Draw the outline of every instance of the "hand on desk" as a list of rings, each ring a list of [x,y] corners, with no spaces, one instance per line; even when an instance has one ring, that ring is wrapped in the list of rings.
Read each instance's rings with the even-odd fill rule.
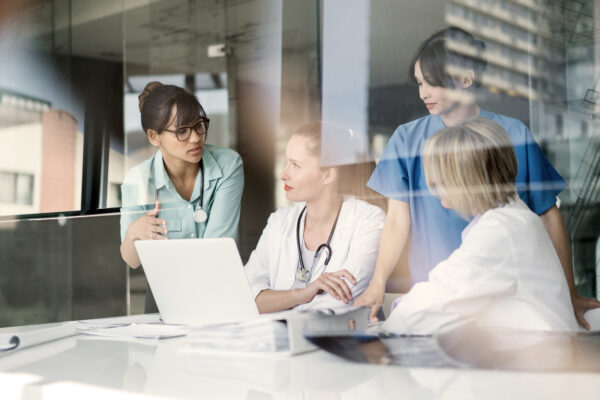
[[[160,210],[160,201],[155,201],[155,208],[144,215],[131,224],[128,229],[127,234],[133,240],[162,240],[169,239],[165,236],[168,232],[166,226],[166,221],[157,217]]]
[[[320,277],[308,285],[304,290],[307,297],[307,303],[311,301],[318,294],[324,291],[336,299],[341,300],[346,304],[352,299],[352,293],[347,283],[343,278],[349,281],[353,285],[357,284],[355,278],[345,269],[329,273],[325,272],[319,276]]]
[[[354,306],[367,307],[371,307],[370,315],[369,317],[370,321],[374,322],[378,322],[377,314],[382,305],[384,301],[385,287],[382,289],[376,286],[371,282],[368,287],[354,302]]]
[[[583,297],[578,295],[574,295],[571,299],[577,321],[582,326],[587,330],[590,330],[590,324],[585,320],[584,315],[586,311],[593,309],[600,308],[600,303],[596,299]]]

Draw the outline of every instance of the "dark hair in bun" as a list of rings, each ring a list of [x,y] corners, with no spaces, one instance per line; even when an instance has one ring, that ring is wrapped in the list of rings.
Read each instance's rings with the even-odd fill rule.
[[[157,81],[152,81],[147,84],[142,92],[138,97],[139,102],[139,106],[140,112],[142,111],[144,103],[146,99],[149,95],[151,91],[158,87],[162,86],[162,83]]]
[[[160,134],[171,122],[171,109],[175,106],[177,110],[176,121],[176,127],[192,123],[201,118],[206,118],[206,113],[196,97],[180,87],[172,85],[164,85],[156,80],[147,84],[142,93],[138,96],[141,115],[141,123],[143,130],[147,133],[149,129],[154,130]]]

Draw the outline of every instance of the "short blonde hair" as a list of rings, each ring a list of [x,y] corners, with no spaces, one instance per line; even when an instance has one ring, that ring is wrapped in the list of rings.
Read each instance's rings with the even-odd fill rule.
[[[476,118],[438,132],[424,143],[423,160],[427,184],[432,191],[446,194],[451,207],[463,218],[468,219],[469,217],[506,204],[517,197],[515,186],[518,165],[512,142],[504,129],[498,124],[488,118]]]

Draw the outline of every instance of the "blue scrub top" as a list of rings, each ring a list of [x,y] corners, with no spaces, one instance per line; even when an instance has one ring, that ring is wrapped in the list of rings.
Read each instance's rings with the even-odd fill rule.
[[[165,169],[161,152],[159,151],[147,160],[131,169],[121,187],[122,195],[121,222],[121,240],[124,239],[129,225],[154,207],[155,194],[158,190],[158,197],[161,204],[161,210],[158,217],[167,220],[168,238],[173,239],[203,237],[230,237],[236,239],[240,213],[240,207],[244,181],[242,161],[238,153],[230,149],[205,144],[203,151],[204,175],[198,174],[190,201],[183,199],[176,190]],[[204,181],[203,209],[208,213],[208,219],[202,223],[196,223],[193,217],[194,210],[200,201],[201,180]]]
[[[411,231],[409,255],[409,266],[413,283],[427,280],[429,272],[441,261],[445,260],[461,243],[461,233],[468,223],[453,211],[442,207],[440,200],[431,193],[427,186],[421,158],[422,148],[426,140],[445,127],[440,116],[427,115],[414,121],[399,126],[390,139],[367,185],[374,190],[389,198],[410,203]],[[519,120],[482,110],[478,116],[491,119],[501,125],[508,133],[513,143],[518,163],[518,171],[516,181],[517,190],[520,197],[538,216],[555,205],[557,195],[566,187],[566,183],[545,157],[526,126]]]

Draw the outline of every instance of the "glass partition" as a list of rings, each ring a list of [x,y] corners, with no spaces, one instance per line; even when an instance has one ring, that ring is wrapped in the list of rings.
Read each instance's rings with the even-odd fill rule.
[[[56,0],[36,2],[5,1],[0,8],[0,47],[7,56],[0,67],[0,210],[0,280],[0,326],[51,322],[127,313],[128,281],[118,250],[118,216],[83,217],[106,206],[107,170],[122,143],[121,93],[119,102],[113,103],[115,92],[122,93],[122,6],[120,1],[94,3],[83,1]]]
[[[91,217],[67,217],[63,216],[25,219],[0,222],[0,263],[2,270],[0,277],[0,326],[23,325],[123,315],[127,313],[128,282],[126,271],[120,258],[118,237],[119,215],[104,215]]]
[[[0,199],[0,215],[32,214],[43,212],[80,210],[81,195],[83,137],[83,117],[80,100],[74,93],[74,72],[70,67],[72,57],[70,40],[71,24],[69,13],[70,1],[56,1],[52,4],[43,2],[26,9],[8,6],[2,22],[0,45],[4,54],[11,54],[0,66],[0,133],[3,143],[0,153],[0,177],[2,188]]]
[[[121,186],[130,170],[156,153],[141,127],[138,97],[147,83],[155,80],[180,86],[197,96],[211,121],[208,143],[237,150],[244,162],[245,183],[237,241],[243,261],[247,261],[273,211],[294,203],[288,200],[279,176],[286,162],[285,151],[290,135],[306,123],[323,120],[350,130],[353,139],[336,147],[347,158],[343,163],[378,162],[396,127],[429,114],[409,75],[410,62],[419,45],[434,32],[453,26],[475,35],[485,46],[472,45],[460,33],[448,39],[452,52],[487,65],[474,95],[481,109],[523,121],[548,160],[569,185],[557,196],[572,250],[576,285],[582,295],[597,297],[600,261],[600,233],[597,222],[600,209],[598,104],[600,96],[597,16],[600,8],[598,0],[460,0],[405,2],[390,0],[175,0],[115,0],[99,2],[80,0],[51,0],[35,2],[6,1],[0,14],[0,49],[9,56],[0,65],[0,191],[0,262],[0,308],[8,310],[3,325],[142,312],[146,285],[142,268],[130,270],[120,258],[119,210],[122,205]],[[391,292],[404,292],[412,286],[408,260],[409,241],[386,289]]]

